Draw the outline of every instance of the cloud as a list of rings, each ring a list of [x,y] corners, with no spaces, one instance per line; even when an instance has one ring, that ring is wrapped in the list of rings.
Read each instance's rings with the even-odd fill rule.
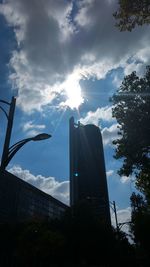
[[[106,172],[107,177],[109,177],[113,175],[114,174],[114,170],[110,170]]]
[[[129,182],[131,179],[130,175],[129,177],[125,176],[122,176],[121,179],[120,179],[123,184]]]
[[[41,133],[41,130],[45,129],[46,126],[43,124],[34,124],[33,121],[29,121],[25,123],[22,125],[22,127],[24,132],[26,132],[27,136],[33,136],[38,134]]]
[[[80,122],[84,124],[94,124],[98,126],[100,121],[100,120],[107,121],[109,122],[114,120],[114,118],[112,118],[112,107],[110,106],[105,106],[107,107],[97,108],[97,110],[95,112],[89,111],[86,115],[85,117],[80,119]]]
[[[124,209],[119,209],[117,206],[117,215],[118,223],[122,223],[131,221],[131,209],[132,208],[128,207]],[[112,223],[115,227],[116,226],[115,215],[113,210],[111,208],[111,217]]]
[[[150,38],[148,26],[139,27],[132,32],[125,32],[121,33],[114,26],[115,22],[112,15],[117,7],[117,1],[82,0],[70,1],[54,0],[44,1],[9,0],[0,5],[0,13],[5,16],[8,25],[13,27],[18,46],[15,51],[12,51],[12,56],[9,65],[12,72],[9,78],[14,86],[18,91],[18,95],[17,104],[26,112],[30,112],[34,110],[42,111],[42,108],[57,99],[63,92],[62,83],[66,81],[74,72],[78,73],[78,80],[94,77],[97,79],[103,79],[109,71],[116,68],[121,67],[125,68],[127,73],[129,59],[136,61],[140,60],[141,64],[148,64],[150,61],[150,54],[148,50]]]
[[[131,221],[131,208],[129,207],[125,208],[127,209],[122,209],[117,211],[118,218],[118,222],[122,223]]]
[[[102,132],[103,144],[106,145],[111,145],[113,140],[117,139],[119,138],[118,133],[118,124],[114,124],[109,127],[107,127],[103,128]]]
[[[139,75],[143,68],[143,64],[141,63],[132,62],[132,63],[126,65],[125,69],[124,70],[124,74],[127,75],[131,74],[133,71],[136,71],[138,75]]]
[[[122,82],[122,79],[116,74],[113,79],[112,83],[118,88],[119,88]]]
[[[132,221],[131,220],[131,209],[132,208],[128,207],[124,209],[121,209],[117,208],[117,215],[118,223],[126,223],[126,222],[128,223],[121,226],[120,227],[121,230],[125,232],[128,236],[129,241],[132,242],[133,242],[130,237],[130,235],[131,235],[129,226],[128,222]],[[111,208],[110,212],[111,210],[111,220],[112,224],[116,229],[116,224],[114,211]]]
[[[41,175],[34,176],[36,175],[31,174],[29,170],[24,170],[19,166],[14,166],[8,170],[10,172],[23,180],[33,185],[34,186],[50,195],[68,205],[69,203],[69,181],[64,181],[62,182],[56,181],[57,180],[53,177],[45,177]]]
[[[95,112],[89,111],[85,116],[85,117],[80,119],[80,122],[84,124],[94,124],[98,126],[100,123],[100,121],[111,122],[115,120],[112,116],[112,106],[105,106],[107,107],[98,108]],[[118,133],[118,125],[119,124],[115,123],[111,125],[111,126],[103,128],[101,131],[103,140],[103,144],[106,145],[111,145],[113,140],[114,140],[117,138],[119,138]]]

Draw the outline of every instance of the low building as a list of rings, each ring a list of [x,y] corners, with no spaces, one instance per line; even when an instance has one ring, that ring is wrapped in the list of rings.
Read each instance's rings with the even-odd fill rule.
[[[47,219],[48,220],[57,218],[58,220],[62,216],[68,207],[68,206],[56,199],[26,182],[6,171],[0,172],[0,223],[11,222],[23,222],[35,219],[39,220],[43,220]]]

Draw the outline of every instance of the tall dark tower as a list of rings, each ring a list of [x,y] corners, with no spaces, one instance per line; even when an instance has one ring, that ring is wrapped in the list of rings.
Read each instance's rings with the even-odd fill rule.
[[[73,206],[82,201],[88,201],[91,205],[91,206],[96,217],[100,218],[106,223],[110,224],[110,217],[109,202],[107,185],[106,174],[103,149],[102,138],[100,130],[97,126],[91,124],[89,125],[75,124],[73,116],[70,119],[70,205]]]

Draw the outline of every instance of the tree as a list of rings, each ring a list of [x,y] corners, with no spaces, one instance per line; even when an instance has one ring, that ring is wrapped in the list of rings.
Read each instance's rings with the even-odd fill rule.
[[[124,79],[120,87],[111,99],[114,105],[113,104],[112,114],[116,119],[118,123],[118,130],[119,138],[112,143],[116,145],[115,155],[114,158],[118,159],[122,158],[123,162],[122,166],[119,171],[118,170],[119,175],[124,175],[128,176],[134,173],[137,179],[136,182],[137,187],[146,195],[150,197],[150,66],[148,66],[145,73],[144,77],[138,77],[134,71],[129,75],[124,77]]]
[[[150,221],[150,212],[149,207],[145,201],[142,195],[133,193],[132,194],[130,198],[131,204],[131,222],[132,222],[130,226],[131,232],[133,233],[134,237],[134,242],[136,243],[137,247],[138,251],[137,249],[138,254],[137,257],[142,257],[144,261],[150,261],[149,253],[150,247],[149,241],[150,233],[150,227],[149,229]]]
[[[144,24],[149,24],[150,22],[150,0],[119,0],[119,10],[114,13],[113,15],[118,22],[117,21],[116,25],[120,30],[121,31],[132,31],[132,29],[134,29],[136,25],[142,26]]]

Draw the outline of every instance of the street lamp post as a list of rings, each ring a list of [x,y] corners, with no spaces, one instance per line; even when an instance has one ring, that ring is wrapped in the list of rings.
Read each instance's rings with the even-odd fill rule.
[[[109,201],[112,206],[110,206],[114,212],[115,216],[116,228],[118,234],[120,230],[121,230],[122,226],[131,224],[133,222],[130,221],[118,223],[117,213],[116,209],[116,205],[115,201],[111,202],[112,201]]]
[[[1,162],[1,169],[5,169],[4,164],[7,153],[8,154],[10,142],[11,135],[13,123],[14,114],[15,110],[16,98],[14,97],[13,96],[10,104],[9,102],[2,100],[0,100],[0,102],[6,104],[10,106],[8,116],[7,114],[3,108],[1,106],[1,110],[3,110],[7,118],[7,128],[5,138],[3,150]]]
[[[115,216],[115,219],[117,232],[119,232],[119,227],[117,215],[116,206],[115,201],[111,202],[110,200],[110,204],[113,205],[111,207],[114,212]]]
[[[19,149],[27,143],[31,141],[39,141],[47,139],[51,137],[51,135],[50,134],[42,133],[40,134],[39,134],[33,137],[24,139],[20,141],[19,141],[13,145],[8,149],[8,153],[6,154],[1,165],[1,169],[5,169],[9,163],[10,161],[17,152]]]
[[[6,104],[10,106],[8,114],[7,113],[4,108],[0,106],[0,108],[5,114],[7,118],[7,127],[5,139],[2,156],[1,163],[1,171],[5,170],[5,169],[9,163],[12,158],[22,146],[31,141],[39,141],[47,139],[51,137],[51,135],[50,134],[42,133],[30,138],[28,138],[21,140],[14,144],[10,147],[10,141],[12,129],[13,123],[14,114],[15,110],[16,99],[13,96],[10,104],[6,101],[0,99],[0,102]]]

